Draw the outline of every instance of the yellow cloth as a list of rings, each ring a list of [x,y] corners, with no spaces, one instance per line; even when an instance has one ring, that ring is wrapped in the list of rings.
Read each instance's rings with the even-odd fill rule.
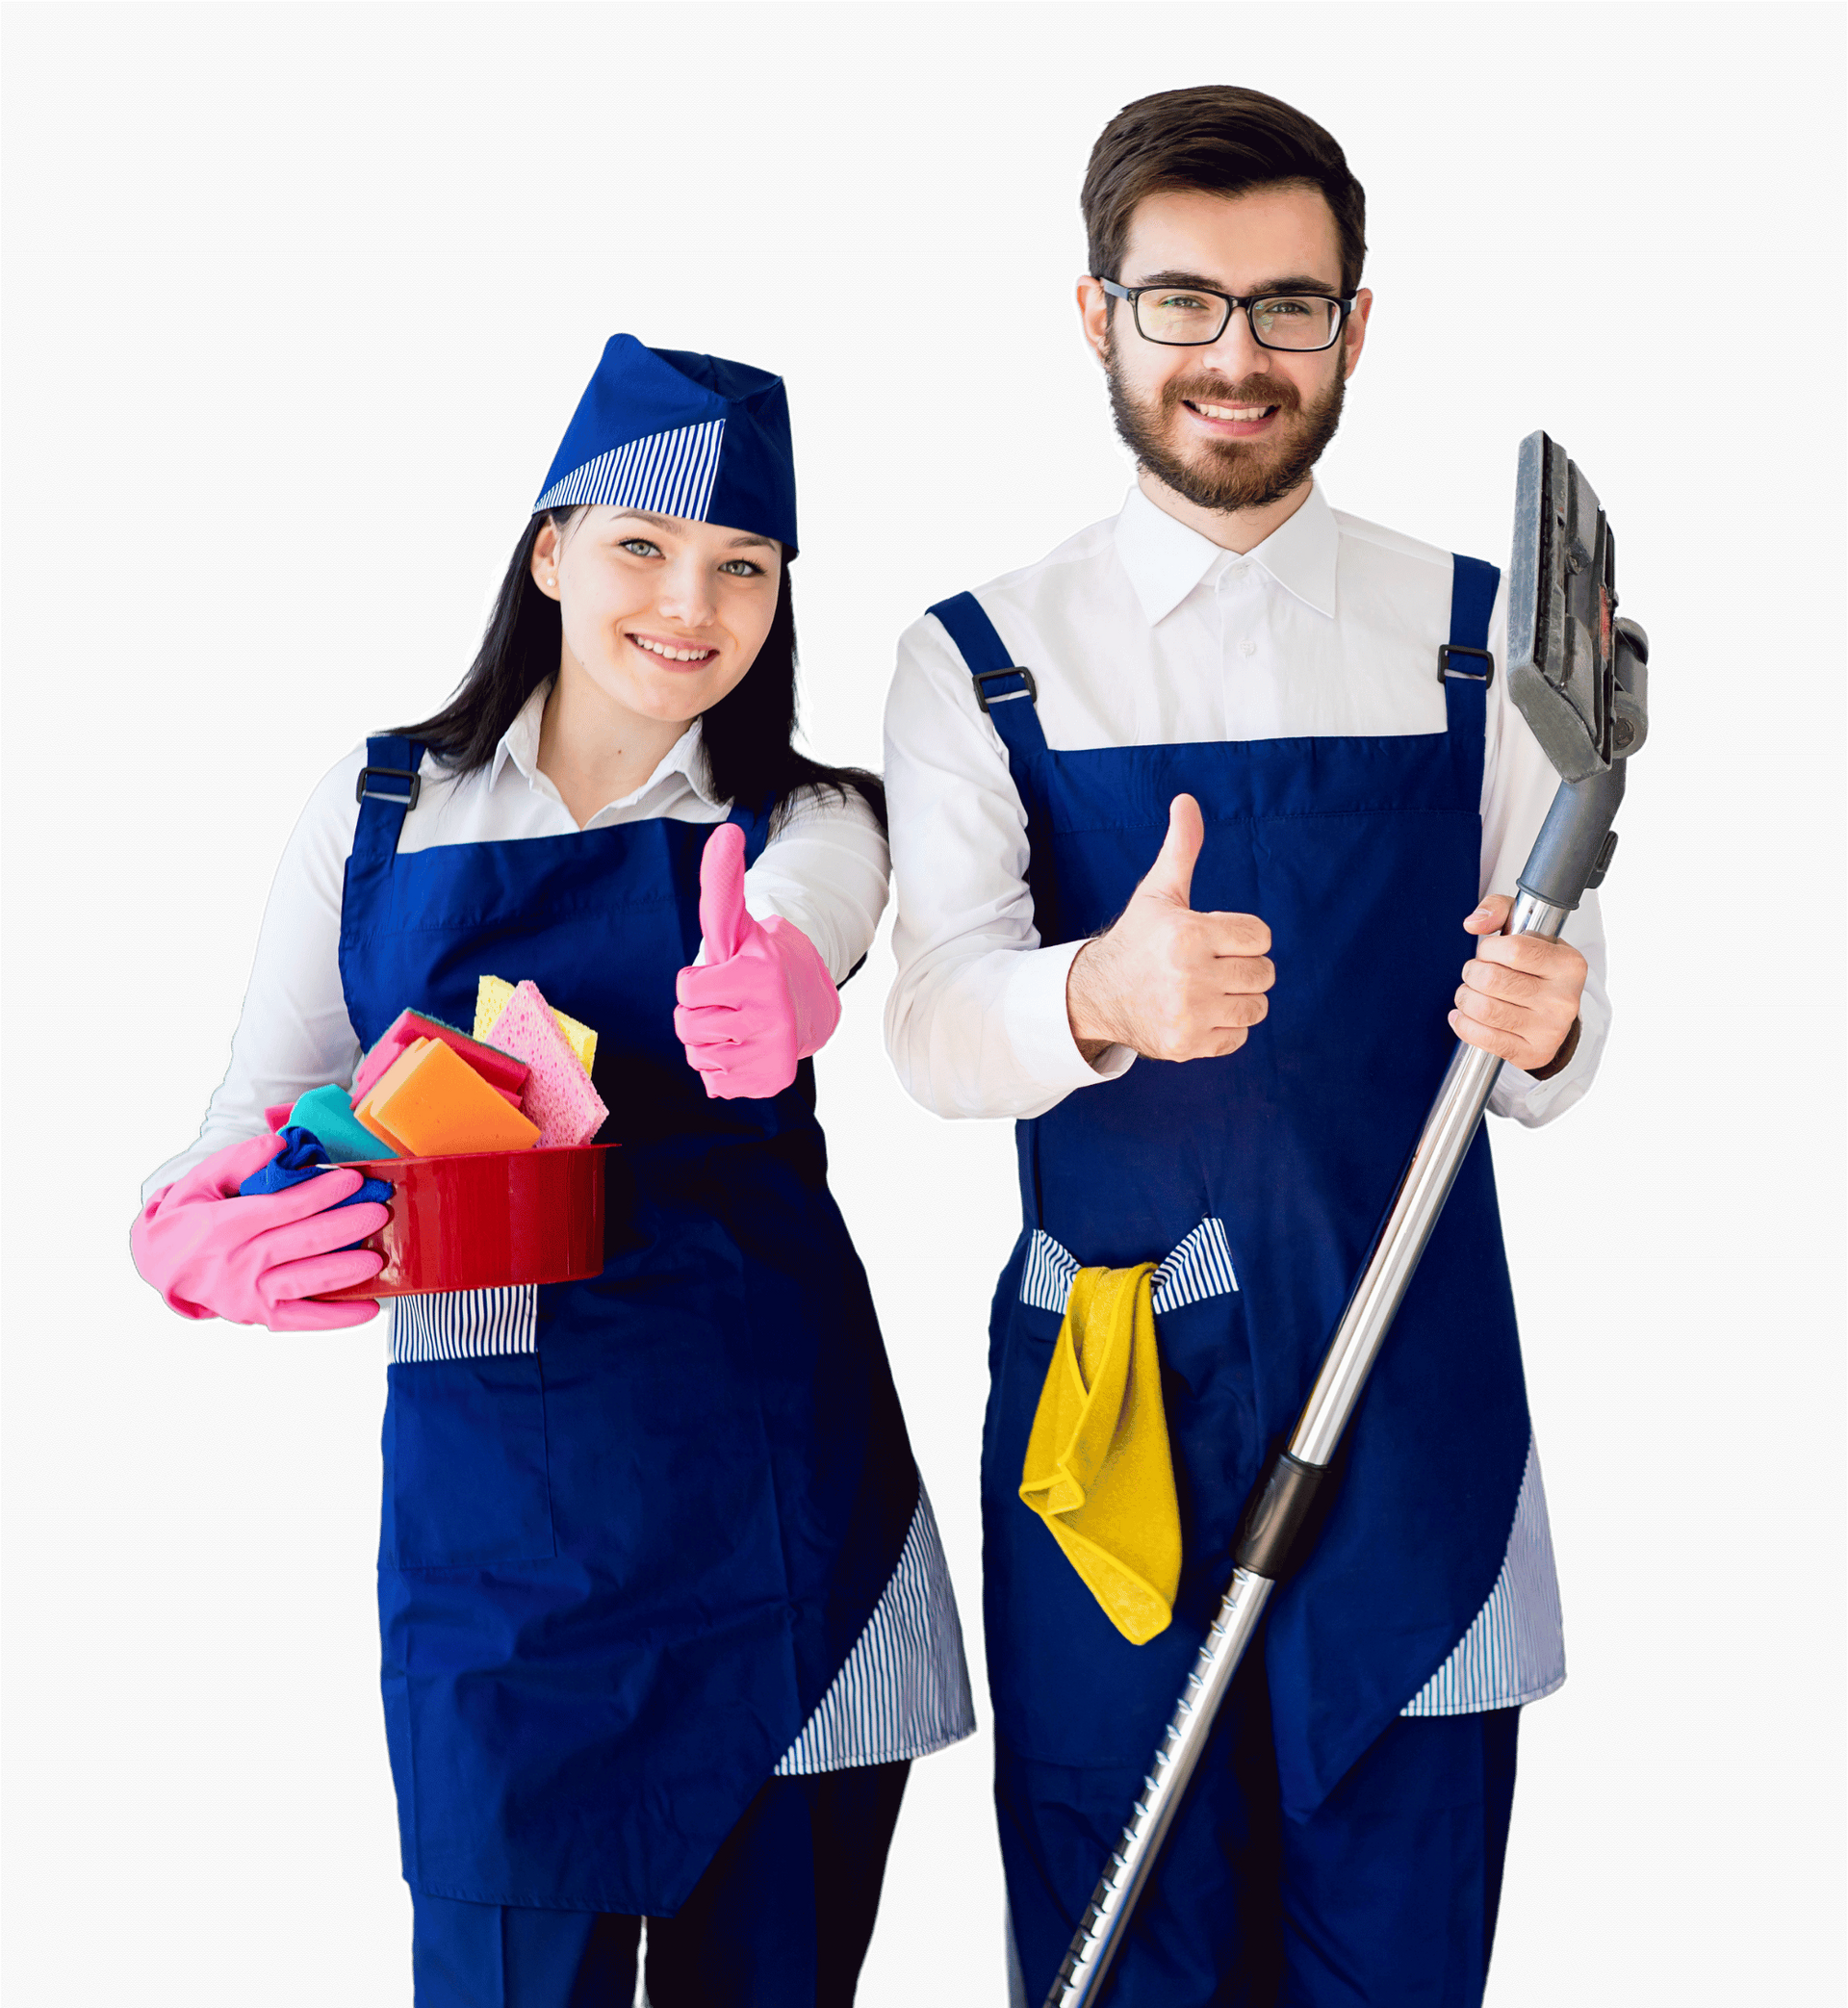
[[[1135,1645],[1147,1642],[1169,1625],[1182,1561],[1178,1505],[1163,1401],[1151,1300],[1154,1264],[1120,1270],[1087,1268],[1077,1274],[1031,1430],[1018,1496],[1040,1515],[1116,1629]]]

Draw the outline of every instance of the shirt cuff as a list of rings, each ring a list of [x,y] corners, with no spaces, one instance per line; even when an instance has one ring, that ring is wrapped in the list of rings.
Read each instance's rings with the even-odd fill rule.
[[[1604,1062],[1604,1049],[1611,1044],[1611,1006],[1588,991],[1578,1004],[1578,1047],[1563,1068],[1546,1080],[1536,1080],[1509,1061],[1495,1077],[1495,1090],[1488,1098],[1488,1114],[1527,1130],[1542,1130],[1572,1112],[1589,1094]]]
[[[1132,1049],[1119,1045],[1107,1046],[1094,1065],[1086,1059],[1071,1031],[1065,995],[1070,965],[1087,942],[1082,940],[1017,955],[1003,1000],[1004,1022],[1019,1073],[1053,1099],[1076,1089],[1121,1077],[1137,1057]]]

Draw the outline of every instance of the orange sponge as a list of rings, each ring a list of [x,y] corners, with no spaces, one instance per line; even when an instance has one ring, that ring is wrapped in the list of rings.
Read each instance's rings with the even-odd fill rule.
[[[400,1051],[396,1060],[353,1104],[353,1115],[362,1125],[379,1137],[399,1156],[417,1155],[383,1123],[375,1111],[380,1091],[402,1079],[415,1058],[432,1043],[426,1038],[418,1038]]]
[[[524,1149],[537,1144],[540,1128],[511,1105],[449,1045],[439,1041],[420,1041],[383,1074],[356,1113],[379,1133],[400,1140],[406,1154],[428,1157],[467,1152]]]

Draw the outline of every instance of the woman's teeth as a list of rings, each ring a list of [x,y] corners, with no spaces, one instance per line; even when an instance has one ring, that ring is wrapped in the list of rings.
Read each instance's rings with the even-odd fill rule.
[[[631,634],[629,639],[638,647],[667,659],[680,662],[700,661],[707,659],[715,654],[715,650],[699,648],[680,649]]]

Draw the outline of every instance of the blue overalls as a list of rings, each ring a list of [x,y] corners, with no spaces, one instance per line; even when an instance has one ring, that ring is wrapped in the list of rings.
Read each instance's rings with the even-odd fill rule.
[[[1173,795],[1192,792],[1206,821],[1192,903],[1266,919],[1277,973],[1268,1017],[1236,1054],[1177,1064],[1145,1059],[1016,1127],[1024,1228],[996,1291],[983,1468],[986,1638],[997,1740],[997,1800],[1014,1924],[1028,1999],[1043,1997],[1231,1575],[1237,1524],[1254,1481],[1294,1423],[1450,1055],[1447,1010],[1470,944],[1460,923],[1478,899],[1485,706],[1479,660],[1459,656],[1446,682],[1448,732],[1406,736],[1306,738],[1049,751],[1027,682],[972,595],[932,608],[959,646],[1004,744],[1027,819],[1036,924],[1047,946],[1105,929],[1161,850]],[[1446,1658],[1488,1597],[1502,1560],[1529,1443],[1527,1409],[1486,1135],[1472,1149],[1352,1424],[1339,1495],[1310,1563],[1272,1599],[1261,1664],[1250,1664],[1181,1817],[1111,1983],[1114,2004],[1269,1999],[1275,1984],[1278,1824],[1311,1819]],[[1172,1626],[1142,1648],[1117,1634],[1018,1492],[1025,1445],[1074,1266],[1157,1262],[1157,1327],[1182,1516],[1183,1572]],[[1498,574],[1456,559],[1450,645],[1483,649]],[[1292,1967],[1291,2002],[1391,1999],[1318,1984]],[[1248,1914],[1250,1874],[1269,1865],[1270,1921]],[[1269,1767],[1269,1810],[1248,1775]]]
[[[540,1288],[531,1337],[496,1302],[447,1352],[389,1367],[379,1585],[385,1711],[406,1878],[417,1892],[478,1904],[672,1918],[829,1687],[890,1579],[918,1498],[918,1481],[864,1275],[829,1190],[810,1065],[774,1100],[709,1100],[672,1030],[676,974],[699,949],[698,873],[708,826],[659,818],[557,837],[398,852],[405,782],[372,779],[346,870],[339,958],[349,1017],[366,1045],[406,1006],[467,1026],[480,973],[535,981],[551,1004],[598,1030],[595,1082],[608,1108],[607,1261],[597,1279]],[[424,749],[399,737],[371,740],[369,767],[415,774]],[[764,816],[734,811],[754,860],[768,835]]]

